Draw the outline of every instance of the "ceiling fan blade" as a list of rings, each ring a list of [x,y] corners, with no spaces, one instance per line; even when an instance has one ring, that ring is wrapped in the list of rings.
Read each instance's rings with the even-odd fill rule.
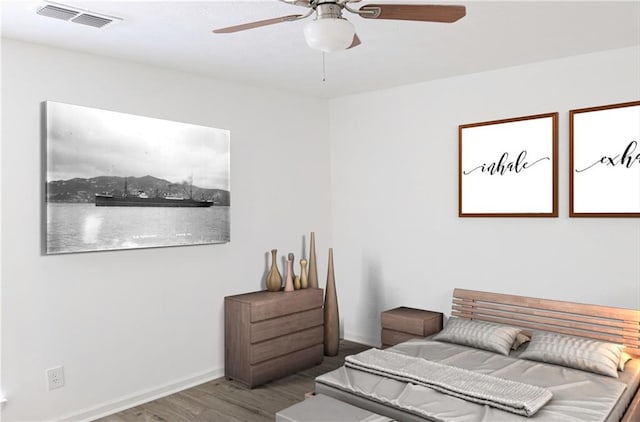
[[[413,5],[391,4],[372,4],[362,6],[357,12],[362,18],[422,21],[450,23],[458,20],[465,16],[466,10],[464,6],[450,5]]]
[[[260,27],[279,23],[299,19],[302,15],[297,14],[295,15],[291,15],[258,21],[228,27],[216,29],[211,32],[215,33],[231,33]]]
[[[279,0],[281,1],[288,4],[293,5],[307,7],[311,7],[311,5],[310,0]]]
[[[361,44],[361,41],[357,34],[354,34],[353,40],[352,44],[346,49],[350,49],[355,47]]]

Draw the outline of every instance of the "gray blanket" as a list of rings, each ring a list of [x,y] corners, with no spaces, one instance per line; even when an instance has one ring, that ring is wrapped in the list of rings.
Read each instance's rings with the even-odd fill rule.
[[[370,349],[359,354],[346,357],[345,366],[352,368],[410,383],[422,385],[465,400],[486,405],[524,416],[530,416],[534,414],[552,398],[552,393],[547,389],[510,380],[500,378],[430,361],[424,359],[377,349]]]
[[[637,390],[640,379],[640,359],[629,361],[618,379],[564,367],[520,359],[516,355],[504,356],[495,353],[460,345],[422,339],[417,339],[402,343],[391,348],[394,352],[493,376],[543,387],[552,392],[553,398],[534,415],[530,417],[513,414],[499,409],[450,396],[430,388],[385,377],[343,366],[316,378],[315,391],[401,421],[492,422],[568,422],[619,422]]]

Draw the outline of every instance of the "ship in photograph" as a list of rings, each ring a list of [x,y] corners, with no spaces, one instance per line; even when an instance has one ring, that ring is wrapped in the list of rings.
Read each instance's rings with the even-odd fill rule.
[[[120,197],[108,194],[95,194],[95,202],[96,206],[146,207],[210,207],[214,205],[213,200],[194,200],[192,197],[192,188],[190,188],[190,198],[184,198],[180,196],[169,195],[153,197],[149,197],[145,192],[141,192],[136,196],[129,195],[127,186],[127,182],[125,178],[124,191]]]

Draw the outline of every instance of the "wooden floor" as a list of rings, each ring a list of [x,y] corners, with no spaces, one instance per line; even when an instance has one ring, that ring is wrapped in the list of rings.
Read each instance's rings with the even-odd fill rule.
[[[340,354],[335,357],[325,357],[322,364],[290,376],[250,390],[233,381],[229,381],[221,378],[183,391],[124,411],[98,420],[100,422],[223,422],[229,421],[273,422],[277,412],[304,399],[304,393],[314,390],[314,377],[342,366],[345,356],[365,350],[370,347],[347,341],[341,341]]]

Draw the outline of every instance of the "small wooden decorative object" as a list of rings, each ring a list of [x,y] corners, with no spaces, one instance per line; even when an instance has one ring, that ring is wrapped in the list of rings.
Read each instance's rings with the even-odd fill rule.
[[[289,253],[288,256],[289,257],[292,263],[292,270],[291,272],[292,278],[295,282],[296,276],[294,267],[295,261],[294,255],[293,253]]]
[[[280,291],[282,284],[282,277],[277,266],[277,249],[271,249],[272,259],[272,264],[269,272],[266,279],[266,284],[267,290],[273,292]]]
[[[308,283],[308,287],[313,288],[318,288],[318,280],[316,260],[315,235],[315,233],[311,232],[310,239],[310,249],[309,264]]]
[[[300,262],[301,270],[300,279],[300,283],[301,289],[305,289],[309,287],[308,285],[307,266],[307,260],[305,259],[301,259]]]
[[[289,252],[287,262],[287,273],[284,291],[286,292],[290,292],[294,291],[293,272],[293,254]]]
[[[300,276],[295,276],[294,281],[294,288],[295,290],[299,290],[301,289]]]
[[[334,271],[333,254],[333,249],[329,248],[329,253],[328,270],[327,275],[326,292],[324,304],[324,352],[326,356],[337,356],[339,349],[339,315]]]

